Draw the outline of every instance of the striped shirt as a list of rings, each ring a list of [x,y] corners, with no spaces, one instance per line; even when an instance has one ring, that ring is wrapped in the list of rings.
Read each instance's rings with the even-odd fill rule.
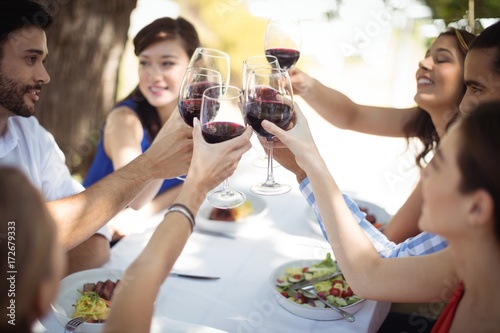
[[[414,237],[410,238],[399,244],[392,242],[381,232],[365,219],[366,214],[360,210],[356,203],[348,196],[344,194],[342,194],[345,202],[359,225],[363,230],[381,257],[399,257],[416,256],[434,253],[443,249],[447,246],[447,241],[440,236],[431,233],[423,232]],[[305,178],[299,186],[301,192],[316,215],[322,232],[325,238],[328,239],[324,227],[323,223],[309,179]]]

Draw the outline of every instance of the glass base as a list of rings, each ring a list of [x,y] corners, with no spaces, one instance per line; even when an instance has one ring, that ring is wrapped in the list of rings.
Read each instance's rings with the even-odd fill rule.
[[[268,195],[266,196],[280,195],[288,193],[291,189],[290,185],[276,183],[276,182],[272,184],[268,184],[264,182],[258,185],[254,185],[250,187],[250,191],[253,193],[260,195]]]
[[[239,206],[245,202],[246,198],[245,194],[239,191],[229,190],[226,191],[222,190],[216,190],[218,191],[211,192],[207,195],[207,199],[210,204],[214,207],[222,209],[228,209],[233,208]]]

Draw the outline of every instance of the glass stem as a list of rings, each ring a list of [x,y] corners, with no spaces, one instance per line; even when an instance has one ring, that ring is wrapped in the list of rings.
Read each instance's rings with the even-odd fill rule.
[[[223,182],[222,190],[221,192],[221,196],[226,197],[228,197],[232,195],[233,194],[231,190],[229,188],[229,180],[227,177]]]
[[[269,186],[273,186],[275,183],[273,169],[273,140],[267,140],[268,152],[268,165],[267,178],[264,184],[264,185]]]

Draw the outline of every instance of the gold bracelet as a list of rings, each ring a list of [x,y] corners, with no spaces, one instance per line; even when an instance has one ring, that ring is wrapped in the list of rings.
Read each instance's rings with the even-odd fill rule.
[[[186,206],[182,204],[178,203],[175,203],[167,207],[167,212],[166,210],[165,216],[171,212],[179,212],[185,216],[189,221],[191,226],[191,232],[193,232],[195,225],[196,225],[194,216],[190,209]]]

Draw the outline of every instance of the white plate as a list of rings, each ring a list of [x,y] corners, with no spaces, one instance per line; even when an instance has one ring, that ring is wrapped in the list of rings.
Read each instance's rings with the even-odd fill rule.
[[[307,259],[296,260],[285,263],[276,268],[272,273],[270,277],[270,282],[272,291],[278,302],[283,308],[294,314],[305,318],[317,320],[334,320],[343,319],[342,315],[338,313],[334,310],[329,308],[316,308],[299,304],[289,300],[279,293],[275,288],[277,279],[285,274],[286,269],[293,267],[309,267],[314,264],[320,263],[323,260]],[[360,310],[365,303],[363,299],[357,302],[348,306],[342,307],[342,309],[349,313],[354,314]]]
[[[245,192],[247,199],[252,203],[253,211],[246,217],[237,221],[232,222],[224,221],[210,220],[209,217],[213,207],[205,200],[199,210],[196,220],[197,225],[201,228],[213,231],[234,233],[242,226],[266,214],[268,210],[266,203],[262,198],[254,194]]]
[[[105,281],[108,279],[115,281],[119,279],[123,276],[123,271],[115,269],[99,268],[98,269],[84,270],[70,275],[61,280],[59,294],[56,300],[52,305],[52,310],[57,319],[63,326],[70,320],[75,308],[72,306],[80,296],[78,290],[82,290],[85,283],[95,283],[99,281]],[[103,323],[84,323],[78,327],[77,332],[94,333],[101,332],[104,325]]]
[[[377,223],[380,223],[384,225],[389,222],[392,216],[388,213],[385,209],[378,205],[367,201],[355,198],[352,198],[358,206],[360,208],[365,208],[367,209],[369,214],[373,214],[375,216]]]
[[[352,198],[355,203],[361,208],[366,208],[369,214],[373,214],[375,217],[377,222],[385,225],[390,220],[392,216],[383,208],[373,203],[363,200],[355,198]],[[313,210],[308,206],[305,213],[308,224],[313,231],[319,236],[323,237],[323,234],[316,216]]]

